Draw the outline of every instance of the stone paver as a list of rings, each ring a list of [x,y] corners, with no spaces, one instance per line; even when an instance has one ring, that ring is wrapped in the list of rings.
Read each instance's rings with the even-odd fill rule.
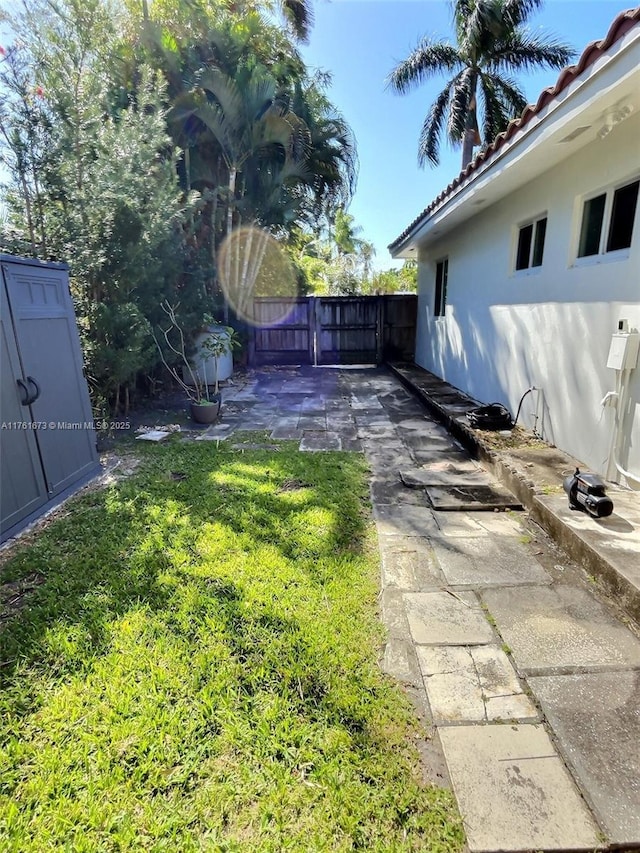
[[[383,478],[377,477],[371,480],[370,485],[371,498],[374,505],[379,504],[411,504],[425,507],[429,506],[427,497],[423,490],[408,489],[398,480],[394,480],[387,476]]]
[[[423,591],[431,589],[439,589],[446,584],[446,580],[437,565],[428,540],[412,537],[381,537],[382,575],[383,587],[395,586],[408,591]]]
[[[506,720],[537,721],[538,717],[535,707],[525,694],[505,653],[497,646],[488,645],[475,647],[445,646],[417,646],[417,654],[435,724],[442,725],[464,722]]]
[[[599,845],[598,830],[547,734],[540,725],[472,725],[441,728],[439,733],[456,796],[460,807],[471,853],[493,853],[497,851],[592,850]]]
[[[449,584],[454,585],[466,585],[476,587],[497,585],[510,586],[516,584],[551,584],[551,578],[536,559],[528,553],[525,547],[511,536],[503,534],[494,534],[493,536],[433,538],[432,545],[438,562]]]
[[[434,518],[440,535],[450,538],[488,537],[489,533],[488,528],[466,513],[441,513],[434,513]]]
[[[301,441],[303,437],[303,431],[294,427],[278,426],[271,433],[270,437],[275,440],[294,440]]]
[[[509,588],[485,590],[481,595],[497,624],[499,631],[510,647],[519,670],[531,674],[542,674],[551,670],[570,671],[579,668],[620,668],[626,666],[640,666],[640,643],[629,630],[607,613],[602,605],[585,590],[574,586],[556,585],[552,587]]]
[[[404,593],[404,600],[411,634],[416,644],[439,645],[473,645],[489,643],[496,638],[475,596],[471,593],[461,592],[454,595],[447,592],[442,592]]]
[[[337,451],[341,449],[341,443],[337,434],[326,431],[305,431],[299,446],[301,451]]]
[[[427,486],[427,492],[430,502],[436,510],[459,511],[483,509],[487,510],[498,509],[522,509],[521,502],[507,489],[494,483],[490,485],[459,484],[456,482],[451,485]]]
[[[139,440],[153,442],[160,442],[168,438],[172,434],[168,431],[162,430],[151,430],[147,432],[136,436],[136,440]]]
[[[563,750],[595,809],[609,840],[619,845],[631,845],[640,839],[640,777],[637,770],[640,765],[640,671],[590,673],[581,675],[531,678],[529,683],[561,743]]]
[[[407,488],[422,488],[437,485],[465,484],[470,485],[488,485],[492,480],[487,473],[472,462],[451,463],[445,459],[443,461],[431,463],[414,469],[400,471],[400,478]]]
[[[419,689],[423,687],[422,678],[416,656],[415,648],[412,641],[392,636],[385,646],[382,661],[382,668],[384,672],[403,683]]]
[[[417,506],[409,504],[405,505],[391,504],[373,504],[373,512],[379,533],[387,535],[397,535],[422,536],[433,534],[438,528],[433,515],[427,507]]]

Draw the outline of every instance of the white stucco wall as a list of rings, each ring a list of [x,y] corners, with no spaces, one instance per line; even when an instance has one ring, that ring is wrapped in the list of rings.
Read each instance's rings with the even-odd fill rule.
[[[630,251],[575,261],[584,195],[640,175],[640,114],[635,114],[604,138],[592,141],[568,159],[507,198],[485,209],[426,250],[420,249],[418,323],[415,361],[483,402],[503,401],[515,413],[521,395],[533,384],[542,390],[525,399],[520,422],[530,428],[534,427],[533,409],[538,413],[537,429],[545,439],[577,457],[592,469],[605,475],[613,420],[613,409],[603,409],[599,401],[615,386],[615,372],[605,367],[612,335],[620,318],[628,319],[630,328],[640,331],[640,201]],[[518,224],[545,213],[548,217],[543,264],[540,268],[513,273]],[[640,477],[640,366],[633,372],[620,463]],[[449,258],[446,315],[442,318],[433,318],[435,263],[444,256]]]

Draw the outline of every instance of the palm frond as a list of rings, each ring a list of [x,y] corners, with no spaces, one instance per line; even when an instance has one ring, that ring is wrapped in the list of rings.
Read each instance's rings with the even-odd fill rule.
[[[480,87],[482,122],[482,137],[485,145],[490,144],[500,132],[504,131],[513,115],[513,111],[506,102],[504,96],[497,83],[496,78],[483,73],[480,78]]]
[[[439,152],[442,134],[446,119],[453,81],[450,81],[446,88],[441,92],[431,108],[423,124],[420,136],[418,154],[418,162],[421,168],[428,162],[435,166],[439,165]]]
[[[451,144],[456,145],[464,138],[471,101],[474,91],[473,83],[476,73],[475,69],[464,69],[452,82],[447,124],[447,136]]]
[[[308,41],[310,30],[313,24],[313,10],[310,0],[282,0],[282,7],[285,18],[290,28],[297,39],[304,42]]]
[[[217,104],[205,103],[196,110],[195,115],[209,131],[219,144],[225,162],[229,168],[238,161],[239,155],[239,146],[242,142],[237,138],[236,126],[228,120],[224,110]]]
[[[535,12],[541,9],[544,0],[502,0],[502,12],[505,22],[509,28],[514,29],[524,24],[530,17]]]
[[[238,128],[242,125],[243,111],[243,98],[236,81],[217,68],[207,68],[199,77],[198,84],[209,96],[209,104],[214,99],[225,119],[226,124],[230,127]]]
[[[437,42],[425,37],[415,50],[390,73],[387,79],[387,86],[396,92],[403,94],[436,74],[458,70],[463,64],[463,60],[457,48],[446,42],[441,41]]]
[[[515,80],[501,75],[492,75],[493,84],[503,104],[510,115],[510,119],[520,116],[527,105],[527,100],[525,94]]]
[[[498,0],[464,0],[463,3],[456,4],[455,15],[456,31],[459,49],[467,58],[473,64],[477,63],[479,57],[489,49],[493,41],[499,34],[504,27],[502,11],[502,3]]]
[[[491,72],[496,72],[526,70],[533,70],[541,67],[548,67],[559,70],[567,66],[576,54],[570,46],[556,38],[540,32],[534,34],[524,28],[510,32],[507,36],[496,43],[491,58],[486,64],[486,68]]]

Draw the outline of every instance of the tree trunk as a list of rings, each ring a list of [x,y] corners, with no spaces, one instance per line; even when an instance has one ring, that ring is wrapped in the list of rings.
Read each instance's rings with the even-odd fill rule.
[[[473,158],[473,152],[476,135],[473,129],[467,128],[463,139],[462,160],[461,169],[464,171]]]
[[[229,173],[229,194],[227,212],[227,217],[226,240],[227,241],[225,263],[225,276],[226,280],[223,284],[225,290],[229,289],[231,285],[231,253],[230,240],[233,227],[233,203],[235,196],[237,173],[236,166],[231,166]],[[225,293],[223,314],[225,326],[229,324],[229,304]]]
[[[184,150],[184,157],[185,177],[186,191],[188,195],[191,190],[190,158],[190,149],[187,143]]]
[[[474,146],[480,144],[480,139],[477,121],[477,107],[476,96],[477,78],[472,79],[472,94],[469,101],[468,110],[465,125],[465,130],[463,140],[462,163],[461,169],[464,171],[473,158],[473,152]]]

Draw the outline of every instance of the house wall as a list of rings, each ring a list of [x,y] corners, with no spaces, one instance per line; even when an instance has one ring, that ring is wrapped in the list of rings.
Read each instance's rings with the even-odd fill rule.
[[[592,469],[606,475],[614,412],[601,406],[603,395],[615,387],[616,372],[606,367],[611,337],[620,318],[628,319],[630,329],[640,330],[640,202],[637,212],[630,251],[575,261],[584,195],[640,175],[640,113],[617,126],[606,138],[592,141],[562,163],[503,200],[482,211],[426,249],[420,249],[416,362],[483,402],[503,401],[515,414],[521,395],[532,385],[542,389],[526,398],[519,423],[538,430],[545,440],[574,455]],[[542,267],[514,273],[518,225],[545,212],[548,218]],[[630,403],[623,425],[624,440],[619,461],[628,470],[640,476],[640,366],[632,374],[629,390]],[[436,262],[448,256],[447,308],[443,318],[433,318]]]

